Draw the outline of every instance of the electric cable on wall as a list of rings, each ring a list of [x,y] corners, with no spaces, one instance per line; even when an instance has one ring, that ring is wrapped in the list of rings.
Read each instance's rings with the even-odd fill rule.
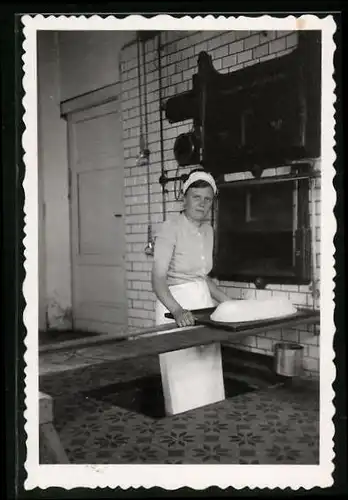
[[[146,59],[145,48],[146,42],[143,40],[142,45],[143,79],[144,99],[144,108],[145,134],[143,133],[142,122],[143,122],[141,113],[141,152],[140,156],[143,164],[145,164],[147,168],[147,200],[148,222],[148,228],[147,243],[145,249],[145,253],[150,256],[153,255],[154,248],[152,235],[151,212],[151,195],[150,172],[150,155],[148,139],[148,123],[147,88]],[[138,64],[140,69],[140,41],[138,35]]]
[[[180,167],[178,164],[175,175],[174,188],[174,196],[176,201],[179,201],[181,197],[182,193],[182,182],[180,178],[179,180],[179,175]]]
[[[159,107],[160,129],[160,147],[161,169],[161,174],[163,177],[165,173],[164,170],[164,151],[163,128],[163,111],[162,107],[163,103],[162,98],[162,76],[161,53],[161,32],[159,32],[158,37],[157,56],[158,54],[158,77],[159,85],[158,83],[159,99]],[[164,184],[162,186],[162,203],[163,221],[167,220],[166,219],[166,201],[165,196],[166,192]]]
[[[316,220],[314,195],[315,189],[315,177],[310,178],[311,205],[312,203],[311,226],[311,241],[312,253],[311,251],[312,259],[311,265],[312,271],[312,291],[313,305],[313,309],[317,309],[317,296],[319,292],[318,285],[316,269],[316,239],[315,235],[316,227],[315,220]]]
[[[138,83],[139,105],[140,127],[140,155],[141,155],[145,148],[145,144],[143,132],[143,118],[142,105],[141,74],[141,64],[140,43],[140,39],[138,35],[137,42],[137,52],[138,74]]]

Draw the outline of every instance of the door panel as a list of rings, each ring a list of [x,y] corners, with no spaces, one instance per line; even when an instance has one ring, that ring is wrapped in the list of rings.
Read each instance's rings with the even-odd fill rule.
[[[123,193],[122,186],[120,182],[120,174],[117,169],[113,168],[102,170],[98,170],[83,172],[77,175],[77,187],[79,222],[79,254],[81,259],[90,262],[95,260],[100,264],[102,260],[105,264],[118,264],[120,256],[124,250],[124,243],[120,237],[123,230],[123,221],[121,217],[114,217],[118,209],[122,215],[123,209],[116,200],[123,200]]]
[[[124,196],[123,192],[124,178],[119,104],[117,100],[86,110],[73,113],[68,117],[69,131],[69,147],[71,178],[71,228],[72,232],[73,320],[75,329],[114,334],[127,327],[127,307],[125,257]]]
[[[93,170],[115,166],[115,143],[122,145],[117,136],[121,136],[121,130],[120,115],[118,111],[114,113],[107,109],[105,105],[102,105],[100,110],[94,110],[95,115],[92,119],[85,110],[81,115],[79,126],[75,128],[76,136],[76,141],[77,163],[85,170]],[[107,113],[103,115],[102,110]],[[114,119],[117,115],[117,120]]]
[[[118,291],[124,284],[124,273],[121,266],[111,266],[89,265],[79,265],[79,272],[77,275],[76,285],[83,293],[84,302],[93,303],[110,303],[118,306],[120,302],[120,299],[116,303],[114,293],[116,288]]]

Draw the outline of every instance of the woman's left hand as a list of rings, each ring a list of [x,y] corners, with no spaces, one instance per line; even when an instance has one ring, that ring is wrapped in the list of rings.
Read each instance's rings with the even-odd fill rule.
[[[176,322],[179,327],[192,326],[195,324],[195,319],[191,311],[186,309],[182,309],[172,315],[174,316]]]

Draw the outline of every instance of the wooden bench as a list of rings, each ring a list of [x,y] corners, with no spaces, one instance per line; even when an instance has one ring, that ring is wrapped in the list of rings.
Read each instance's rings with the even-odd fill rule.
[[[39,395],[39,428],[40,442],[46,448],[54,463],[65,464],[69,463],[69,460],[53,423],[54,419],[53,408],[53,401],[52,397],[44,393],[40,392]]]

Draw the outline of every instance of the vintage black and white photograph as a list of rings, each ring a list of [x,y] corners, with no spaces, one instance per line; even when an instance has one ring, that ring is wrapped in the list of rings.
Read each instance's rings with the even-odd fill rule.
[[[311,487],[331,484],[333,452],[333,417],[334,255],[334,142],[333,19],[312,16],[208,19],[130,16],[126,19],[70,16],[24,16],[24,137],[26,176],[23,185],[26,195],[26,278],[23,289],[27,304],[24,317],[27,327],[26,377],[27,487],[120,485],[205,488],[212,485],[244,487]]]

